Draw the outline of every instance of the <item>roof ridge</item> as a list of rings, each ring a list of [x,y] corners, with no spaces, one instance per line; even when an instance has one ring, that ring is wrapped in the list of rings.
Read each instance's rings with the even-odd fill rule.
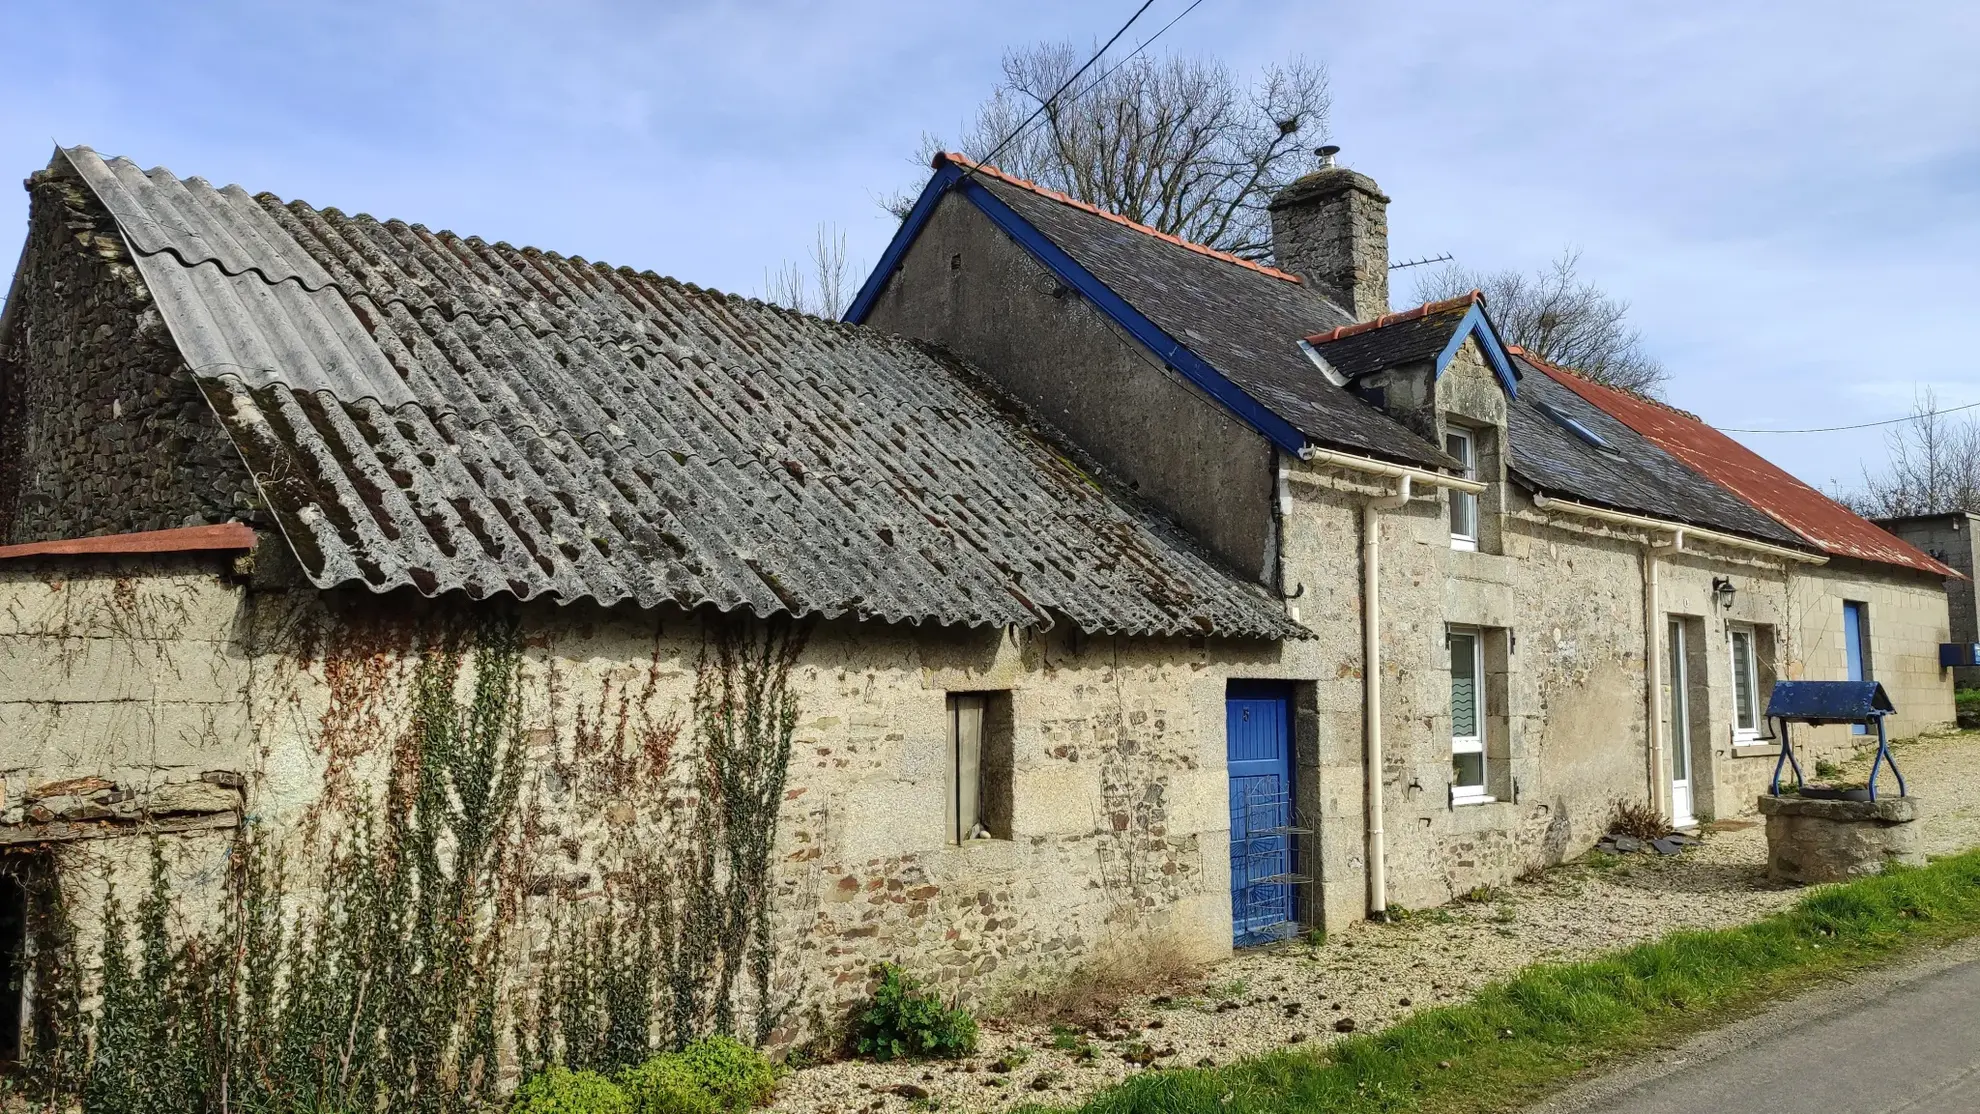
[[[1475,304],[1484,304],[1485,299],[1482,291],[1475,289],[1466,294],[1424,304],[1410,309],[1382,315],[1372,320],[1340,326],[1326,333],[1312,334],[1305,338],[1309,344],[1322,344],[1397,324],[1419,319],[1432,314]]]
[[[1581,371],[1553,363],[1518,345],[1509,343],[1505,346],[1507,351],[1547,371],[1571,377],[1583,383],[1605,390],[1616,392],[1637,401],[1653,406],[1702,425],[1709,425],[1699,415],[1685,410],[1636,390],[1602,382]]]
[[[1305,285],[1302,277],[1236,255],[1182,238],[1080,200],[1062,192],[1010,174],[956,152],[942,152],[935,156],[932,165],[939,170],[945,161],[1103,218],[1194,252],[1243,267],[1286,282]]]

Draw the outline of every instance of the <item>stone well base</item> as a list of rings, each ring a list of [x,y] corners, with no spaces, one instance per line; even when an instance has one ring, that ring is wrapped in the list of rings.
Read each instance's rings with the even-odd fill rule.
[[[1876,801],[1813,800],[1796,797],[1759,797],[1759,811],[1765,818],[1769,852],[1769,877],[1798,884],[1843,881],[1880,873],[1888,862],[1924,866],[1918,827],[1919,799],[1911,796],[1883,798]]]

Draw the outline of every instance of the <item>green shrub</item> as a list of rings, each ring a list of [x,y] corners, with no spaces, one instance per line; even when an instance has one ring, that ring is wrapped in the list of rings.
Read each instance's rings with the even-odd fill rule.
[[[634,1114],[634,1109],[625,1092],[611,1080],[592,1071],[571,1071],[559,1065],[553,1065],[523,1082],[517,1089],[510,1108],[511,1114]]]
[[[1959,727],[1971,729],[1980,726],[1980,689],[1958,689],[1955,694],[1957,722]]]
[[[860,1012],[857,1023],[857,1051],[884,1062],[901,1056],[962,1056],[975,1050],[979,1033],[975,1019],[965,1008],[946,1006],[936,994],[921,989],[920,982],[892,963],[880,967],[881,982],[869,1004]]]
[[[693,1041],[681,1051],[661,1054],[621,1073],[618,1081],[630,1100],[631,1114],[737,1114],[768,1101],[778,1078],[777,1068],[753,1048],[726,1036],[708,1036]]]

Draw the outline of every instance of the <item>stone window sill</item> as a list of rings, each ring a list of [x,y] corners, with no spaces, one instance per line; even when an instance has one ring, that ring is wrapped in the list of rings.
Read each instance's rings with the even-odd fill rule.
[[[1453,807],[1458,807],[1493,804],[1498,802],[1498,797],[1490,795],[1478,795],[1476,796],[1455,796],[1452,800]]]
[[[1774,757],[1779,754],[1779,748],[1774,743],[1762,741],[1752,741],[1750,742],[1736,742],[1732,747],[1731,753],[1733,758],[1757,758]]]

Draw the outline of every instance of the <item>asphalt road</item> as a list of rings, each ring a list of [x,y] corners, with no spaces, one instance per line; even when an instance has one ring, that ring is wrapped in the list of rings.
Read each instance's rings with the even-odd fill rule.
[[[1894,970],[1878,972],[1848,986],[1822,991],[1693,1040],[1612,1076],[1585,1084],[1529,1114],[1975,1114],[1980,1111],[1980,947],[1967,943]]]

